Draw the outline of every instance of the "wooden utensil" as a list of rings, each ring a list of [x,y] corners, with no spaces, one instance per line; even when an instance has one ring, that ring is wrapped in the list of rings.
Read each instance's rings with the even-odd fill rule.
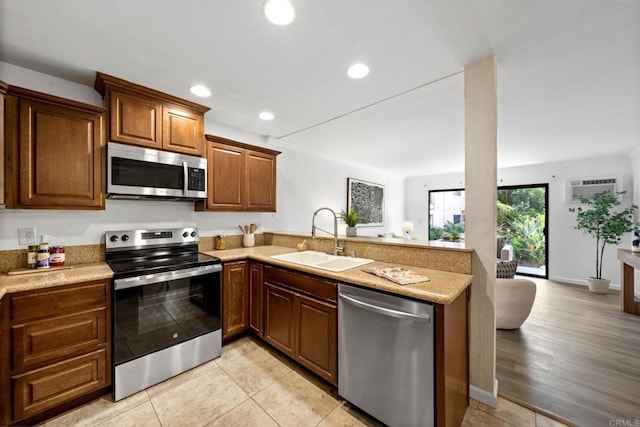
[[[253,223],[251,224],[250,225],[250,232],[253,233],[257,230],[257,225]]]
[[[239,228],[244,235],[245,233],[245,231],[242,226],[238,225]]]
[[[249,227],[250,226],[246,225],[244,227],[245,234],[249,234]]]

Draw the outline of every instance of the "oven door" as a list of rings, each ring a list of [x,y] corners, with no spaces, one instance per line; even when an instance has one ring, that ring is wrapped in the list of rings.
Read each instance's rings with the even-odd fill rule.
[[[198,267],[145,276],[114,280],[113,321],[114,400],[118,400],[219,356],[221,351],[221,265],[207,265]]]

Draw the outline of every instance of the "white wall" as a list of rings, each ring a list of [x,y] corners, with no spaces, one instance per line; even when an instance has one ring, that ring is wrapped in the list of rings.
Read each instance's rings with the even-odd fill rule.
[[[624,189],[627,193],[623,201],[624,206],[630,205],[632,196],[638,192],[633,188],[634,174],[640,178],[640,159],[636,159],[632,174],[632,161],[626,156],[611,157],[570,161],[509,168],[498,169],[498,185],[549,184],[549,243],[549,278],[574,283],[586,284],[585,277],[595,274],[595,240],[574,229],[576,216],[567,209],[575,205],[565,203],[565,179],[574,178],[612,176],[622,176]],[[428,234],[428,190],[464,188],[464,174],[462,173],[420,176],[407,178],[405,182],[406,216],[416,224],[415,233],[420,239]],[[620,265],[616,258],[616,247],[608,244],[604,257],[603,277],[609,278],[615,286],[620,284]],[[621,248],[630,248],[631,233],[624,238]],[[636,205],[640,199],[635,198]]]
[[[353,177],[385,185],[386,203],[385,227],[363,228],[358,229],[359,235],[375,235],[384,231],[398,231],[403,218],[404,202],[403,179],[384,172],[342,162],[336,159],[324,157],[300,151],[293,146],[277,140],[226,126],[209,120],[205,117],[205,132],[255,145],[265,146],[282,152],[277,161],[277,213],[240,213],[194,212],[193,203],[160,201],[107,200],[105,211],[11,210],[0,210],[0,250],[25,248],[19,245],[17,229],[23,227],[36,227],[38,234],[47,234],[48,243],[66,245],[93,244],[104,241],[104,231],[143,228],[158,228],[170,226],[198,226],[202,236],[240,234],[237,224],[259,223],[262,227],[257,231],[302,231],[310,233],[312,214],[318,207],[327,206],[337,210],[346,208],[346,177]],[[82,85],[5,63],[0,62],[0,80],[7,83],[95,105],[102,105],[102,99],[92,87]],[[318,217],[321,227],[329,229],[333,226],[327,214]]]

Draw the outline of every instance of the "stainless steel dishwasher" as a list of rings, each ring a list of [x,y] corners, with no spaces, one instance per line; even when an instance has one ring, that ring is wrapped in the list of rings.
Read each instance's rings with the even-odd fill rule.
[[[435,417],[434,348],[433,305],[340,283],[338,289],[338,392],[345,399],[389,426],[433,426]]]

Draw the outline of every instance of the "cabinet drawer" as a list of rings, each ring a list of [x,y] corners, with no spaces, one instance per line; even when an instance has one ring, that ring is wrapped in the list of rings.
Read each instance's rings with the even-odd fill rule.
[[[44,362],[53,361],[60,358],[73,356],[97,349],[100,346],[105,346],[107,342],[106,331],[106,308],[102,308],[80,313],[18,325],[12,327],[13,370],[22,370]]]
[[[335,282],[304,274],[299,273],[270,266],[264,266],[264,281],[279,284],[316,297],[322,299],[333,302],[337,302],[337,286]]]
[[[107,306],[108,294],[108,281],[99,281],[61,287],[57,287],[35,291],[30,291],[10,296],[10,319],[11,323],[21,322],[35,319],[51,317],[98,306]]]
[[[78,357],[43,368],[12,377],[14,419],[19,420],[36,415],[45,410],[102,388],[107,385],[106,367],[106,350],[102,349],[86,355]]]

